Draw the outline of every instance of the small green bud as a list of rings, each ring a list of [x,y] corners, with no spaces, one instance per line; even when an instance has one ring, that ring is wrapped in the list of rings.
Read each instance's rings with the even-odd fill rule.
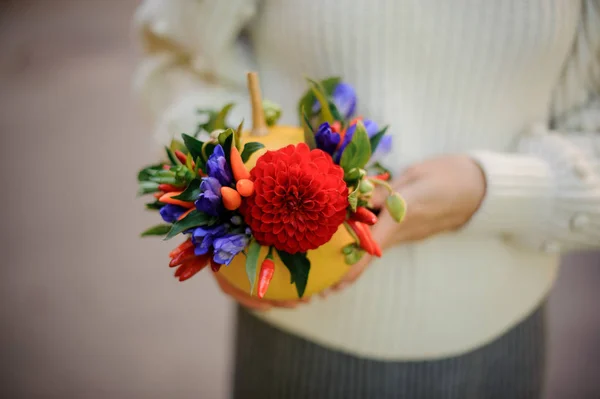
[[[361,250],[357,249],[354,250],[354,251],[349,254],[345,255],[345,261],[348,265],[352,265],[358,262],[363,256],[365,252]]]
[[[221,134],[222,133],[226,131],[225,129],[215,129],[217,130],[213,130],[210,134],[211,141],[218,142],[219,142],[219,138]]]
[[[390,214],[396,222],[400,222],[404,219],[406,212],[406,204],[403,198],[397,193],[393,193],[387,197],[385,205]]]
[[[359,191],[363,194],[367,194],[372,192],[374,189],[374,185],[367,179],[362,179],[359,186]]]
[[[343,254],[348,255],[352,253],[356,250],[356,248],[355,244],[349,244],[342,248],[342,250]]]
[[[282,112],[281,107],[277,104],[271,101],[267,100],[263,100],[262,104],[263,110],[265,117],[266,122],[268,126],[274,126],[277,122],[281,116]]]
[[[366,171],[363,169],[356,168],[352,168],[346,173],[344,177],[346,181],[348,181],[360,179],[366,175]]]

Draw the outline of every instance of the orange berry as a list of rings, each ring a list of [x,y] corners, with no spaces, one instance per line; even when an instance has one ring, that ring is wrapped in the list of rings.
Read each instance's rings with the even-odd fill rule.
[[[240,179],[236,184],[236,188],[239,194],[244,197],[248,197],[252,195],[254,192],[254,184],[251,180],[245,179]]]
[[[223,186],[225,187],[221,187],[221,192],[223,204],[226,209],[231,210],[236,210],[241,204],[241,197],[239,193],[235,190],[229,187]]]

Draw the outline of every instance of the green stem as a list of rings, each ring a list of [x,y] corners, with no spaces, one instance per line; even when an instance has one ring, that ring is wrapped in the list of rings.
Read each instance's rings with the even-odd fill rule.
[[[347,222],[343,222],[344,226],[348,232],[352,237],[355,241],[357,243],[361,242],[360,241],[358,237],[354,231]]]
[[[382,186],[386,188],[388,190],[389,194],[393,194],[394,193],[394,189],[392,188],[390,184],[383,180],[377,179],[368,179],[372,184]]]

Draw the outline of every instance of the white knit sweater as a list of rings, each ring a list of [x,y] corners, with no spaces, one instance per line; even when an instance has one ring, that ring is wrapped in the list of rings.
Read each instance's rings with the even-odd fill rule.
[[[444,153],[468,153],[484,168],[488,191],[481,207],[461,232],[439,235],[422,242],[389,249],[354,285],[339,293],[293,310],[273,310],[261,316],[265,321],[328,347],[371,358],[388,359],[425,359],[460,354],[489,342],[523,319],[545,299],[554,281],[561,252],[579,248],[600,247],[600,1],[550,0],[457,1],[403,0],[263,0],[145,0],[135,19],[148,47],[136,78],[136,88],[157,120],[157,136],[162,142],[171,135],[195,130],[196,107],[238,100],[240,115],[248,115],[245,94],[245,71],[257,68],[266,97],[283,105],[286,114],[283,123],[295,123],[295,103],[305,88],[303,76],[319,78],[338,74],[357,88],[360,113],[391,127],[395,146],[387,165],[398,170],[418,160]],[[246,44],[239,39],[244,28],[248,32]]]

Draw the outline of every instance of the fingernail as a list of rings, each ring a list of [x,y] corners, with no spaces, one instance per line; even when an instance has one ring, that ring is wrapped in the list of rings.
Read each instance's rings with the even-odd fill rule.
[[[320,295],[322,298],[326,298],[332,291],[332,289],[331,288],[327,288],[321,292]]]
[[[336,288],[339,290],[342,290],[347,287],[349,283],[344,281],[344,282],[339,283]]]

